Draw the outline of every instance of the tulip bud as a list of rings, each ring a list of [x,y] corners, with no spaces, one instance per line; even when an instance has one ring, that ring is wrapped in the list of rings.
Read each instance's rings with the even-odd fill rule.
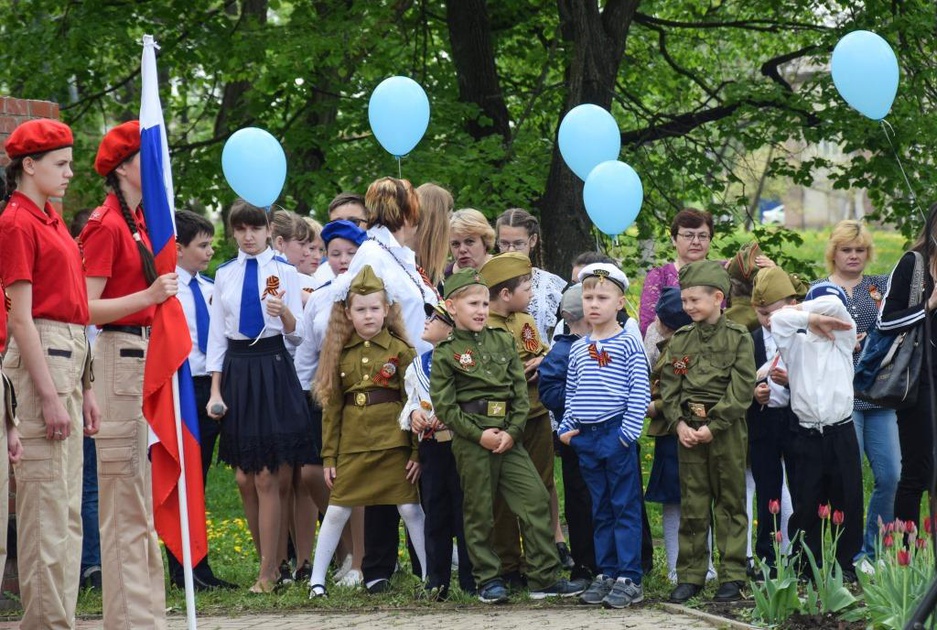
[[[826,520],[830,518],[831,511],[830,510],[830,506],[827,504],[821,504],[818,509],[818,515],[822,520]]]
[[[918,538],[915,540],[915,544],[917,548],[922,550],[926,548],[928,541],[924,538]]]
[[[779,514],[781,509],[780,505],[780,501],[777,499],[771,499],[768,504],[768,510],[770,514],[775,515]]]
[[[901,549],[897,553],[897,561],[900,566],[908,566],[910,563],[910,554],[908,550]]]
[[[839,510],[834,510],[832,516],[832,521],[835,526],[842,526],[844,519],[844,515],[843,511]]]
[[[924,530],[928,535],[932,533],[933,527],[933,522],[930,517],[926,517],[923,522],[923,526]]]
[[[775,535],[775,540],[777,543],[781,543],[783,539],[782,532],[776,530]]]
[[[895,527],[895,531],[902,534],[907,531],[906,527],[906,523],[900,519],[896,519],[895,524],[894,522]]]
[[[906,521],[906,532],[913,535],[917,533],[917,528],[915,522],[911,520],[907,520],[909,521]]]
[[[894,542],[892,534],[891,535],[890,533],[885,535],[883,539],[883,546],[887,548],[891,548],[893,546]]]

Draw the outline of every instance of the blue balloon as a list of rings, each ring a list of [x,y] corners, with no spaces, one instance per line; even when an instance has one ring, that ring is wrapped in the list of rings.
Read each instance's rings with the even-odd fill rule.
[[[225,143],[222,155],[222,165],[224,176],[234,192],[252,205],[265,208],[273,204],[279,196],[285,183],[287,167],[285,154],[279,142],[267,131],[252,126],[236,131]]]
[[[386,151],[399,158],[409,153],[419,142],[425,133],[429,123],[430,107],[426,93],[418,83],[407,77],[395,76],[384,80],[374,90],[369,101],[368,114],[371,128],[377,140]]]
[[[586,179],[583,192],[583,198],[588,215],[597,228],[609,236],[615,236],[625,231],[635,221],[643,202],[643,188],[640,178],[631,166],[616,160],[602,162],[595,167]]]
[[[849,33],[838,42],[832,54],[831,69],[834,84],[840,94],[849,105],[870,119],[881,120],[888,114],[897,93],[899,81],[899,67],[897,59],[891,47],[881,36],[868,31],[860,30]]]
[[[621,147],[620,131],[614,117],[606,110],[594,104],[582,104],[569,111],[561,122],[558,134],[559,149],[564,160],[569,167],[580,179],[585,180],[593,169],[600,163],[618,158]]]

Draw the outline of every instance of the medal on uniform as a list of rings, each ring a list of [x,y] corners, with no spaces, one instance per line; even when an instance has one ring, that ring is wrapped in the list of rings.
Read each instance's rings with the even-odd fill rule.
[[[529,322],[524,324],[521,332],[521,336],[524,347],[529,353],[535,353],[539,351],[541,346],[540,342],[535,331]]]
[[[672,363],[675,375],[686,375],[687,373],[690,361],[690,356],[683,356],[682,359],[675,359]]]
[[[264,300],[266,296],[271,295],[276,297],[280,286],[280,281],[278,277],[274,275],[270,275],[266,280],[266,285],[260,300]]]
[[[374,383],[381,386],[386,386],[391,378],[396,374],[399,361],[397,357],[391,357],[384,364],[379,371],[373,378]]]
[[[707,418],[708,416],[705,404],[700,403],[688,402],[687,406],[690,413],[698,418],[703,419]]]
[[[307,293],[310,294],[311,294],[314,292],[314,288],[310,287],[304,287],[302,290]]]
[[[454,354],[454,358],[458,361],[459,366],[464,370],[468,370],[476,365],[473,354],[473,352],[469,347],[463,352]]]
[[[597,362],[600,368],[608,365],[612,362],[609,354],[606,350],[599,351],[596,344],[594,343],[589,345],[589,356]]]

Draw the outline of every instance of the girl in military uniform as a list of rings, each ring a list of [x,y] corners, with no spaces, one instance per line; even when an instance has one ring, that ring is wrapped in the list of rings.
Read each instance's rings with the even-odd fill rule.
[[[406,396],[403,375],[416,354],[407,341],[400,308],[370,266],[366,264],[353,280],[345,295],[337,293],[316,377],[315,393],[324,410],[322,456],[325,482],[331,489],[330,501],[318,538],[310,583],[310,598],[326,595],[324,584],[328,565],[354,505],[395,504],[405,524],[421,565],[425,567],[424,518],[416,487],[420,472],[417,454],[417,444],[412,433],[402,430],[397,422]]]

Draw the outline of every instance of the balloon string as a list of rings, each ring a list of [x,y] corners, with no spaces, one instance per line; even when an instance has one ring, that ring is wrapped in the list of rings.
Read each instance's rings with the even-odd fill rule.
[[[402,179],[402,177],[401,156],[395,156],[398,164],[398,179]]]
[[[884,134],[893,152],[895,158],[908,190],[912,204],[918,211],[923,219],[927,220],[924,214],[917,202],[917,198],[907,175],[904,169],[896,148],[892,141],[892,137],[896,132],[887,120],[883,119],[881,121]]]

